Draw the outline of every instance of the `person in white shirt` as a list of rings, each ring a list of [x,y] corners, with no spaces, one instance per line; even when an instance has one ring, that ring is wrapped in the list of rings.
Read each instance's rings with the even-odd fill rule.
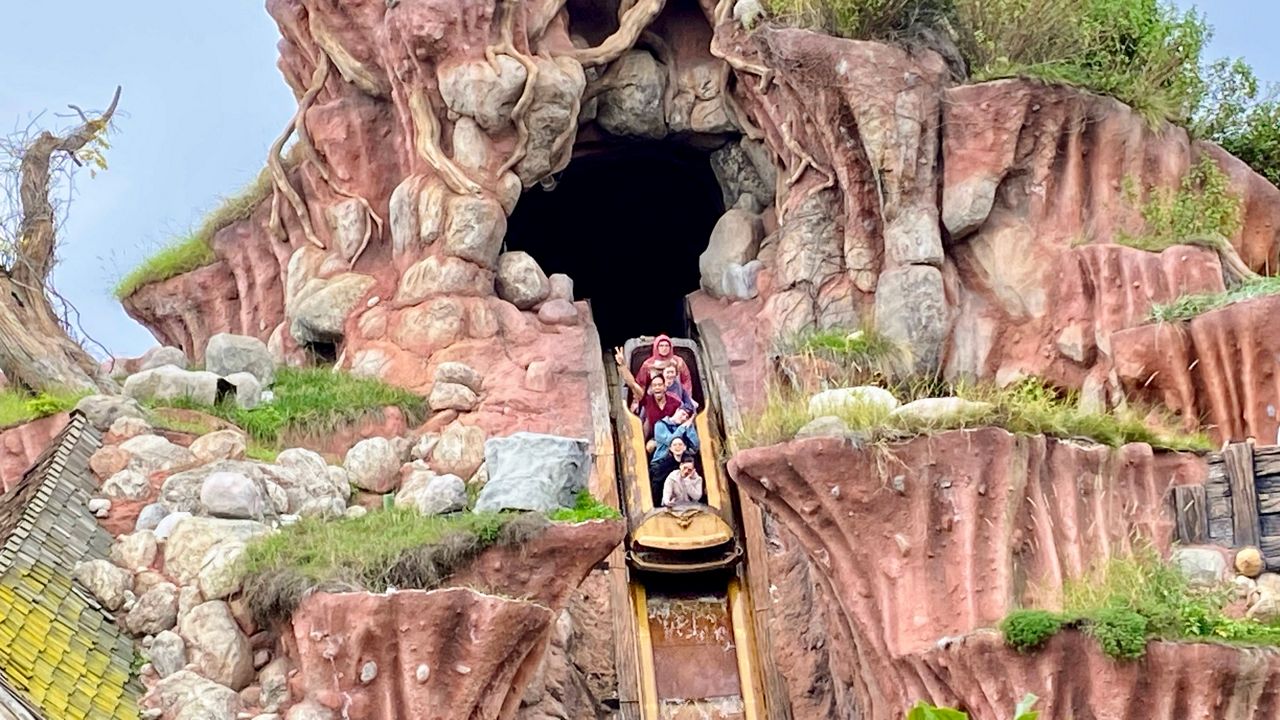
[[[699,502],[703,494],[703,480],[697,472],[692,455],[681,459],[679,467],[667,476],[663,490],[662,505],[666,507]]]

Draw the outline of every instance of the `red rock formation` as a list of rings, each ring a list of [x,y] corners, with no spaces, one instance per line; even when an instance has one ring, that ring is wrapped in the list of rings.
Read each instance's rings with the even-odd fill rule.
[[[1149,324],[1114,334],[1117,375],[1132,394],[1157,402],[1181,414],[1187,427],[1206,426],[1217,441],[1241,441],[1251,436],[1261,444],[1276,444],[1280,430],[1280,389],[1275,368],[1280,354],[1280,336],[1273,329],[1280,306],[1280,297],[1271,296],[1234,304],[1179,323]]]
[[[1143,538],[1167,547],[1173,521],[1166,494],[1170,485],[1202,481],[1204,469],[1196,456],[1155,453],[1146,445],[1129,445],[1117,450],[1038,437],[1017,436],[989,427],[974,431],[955,431],[880,447],[859,448],[839,439],[819,438],[741,452],[728,465],[734,480],[798,539],[837,619],[835,635],[852,641],[831,643],[831,651],[843,657],[831,667],[853,667],[853,675],[836,681],[851,684],[864,717],[896,719],[918,698],[947,703],[1019,673],[993,666],[989,679],[950,683],[946,675],[917,672],[916,663],[944,637],[964,636],[995,624],[1017,605],[1054,606],[1064,579],[1079,575],[1093,563],[1129,549],[1136,538]],[[1091,699],[1058,695],[1048,699],[1080,713],[1091,707]],[[787,642],[787,635],[775,632],[774,643]]]
[[[57,435],[66,427],[69,417],[67,413],[59,413],[54,415],[0,430],[0,486],[5,492],[16,484]]]
[[[585,602],[574,594],[584,578],[623,538],[621,521],[594,521],[575,525],[554,525],[519,547],[492,547],[448,581],[449,588],[431,591],[404,591],[375,595],[367,593],[317,593],[304,601],[292,618],[285,648],[300,670],[293,682],[294,697],[344,712],[352,720],[467,718],[477,720],[515,717],[527,690],[538,696],[557,693],[551,705],[579,715],[596,712],[596,701],[579,661],[594,653],[594,663],[608,661],[608,667],[592,666],[607,682],[612,670],[611,634],[582,632],[579,639],[595,637],[572,656],[564,637],[552,642],[551,629],[565,608]],[[604,613],[580,612],[583,624],[608,615]],[[565,692],[565,684],[584,689],[576,695]],[[595,692],[601,692],[599,678],[595,679]]]
[[[299,671],[293,682],[312,700],[353,720],[383,720],[387,718],[434,720],[495,720],[512,717],[545,642],[545,634],[554,617],[550,609],[533,603],[487,595],[463,587],[426,591],[402,591],[383,595],[318,593],[307,598],[293,616],[291,652]]]

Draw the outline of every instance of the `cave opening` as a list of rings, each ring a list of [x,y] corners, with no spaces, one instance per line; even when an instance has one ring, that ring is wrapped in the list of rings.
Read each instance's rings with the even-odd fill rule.
[[[509,219],[505,249],[529,252],[547,274],[563,273],[574,279],[575,299],[589,300],[602,343],[607,347],[621,346],[628,338],[664,333],[687,338],[689,331],[684,297],[699,288],[698,256],[706,249],[712,229],[724,210],[722,193],[705,150],[669,142],[651,142],[606,148],[583,153],[550,181],[525,193]]]

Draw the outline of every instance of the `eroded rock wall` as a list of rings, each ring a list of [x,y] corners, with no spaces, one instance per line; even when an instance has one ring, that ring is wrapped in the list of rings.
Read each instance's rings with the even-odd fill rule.
[[[1146,445],[1129,445],[1119,449],[1010,434],[997,428],[953,432],[864,449],[838,438],[818,438],[740,452],[729,462],[733,480],[797,539],[809,562],[809,572],[832,612],[834,668],[853,668],[847,680],[864,718],[898,718],[919,698],[949,704],[980,687],[1001,686],[1010,697],[1045,686],[1020,688],[1008,685],[1021,671],[990,666],[980,683],[957,680],[955,689],[945,676],[918,672],[917,663],[948,641],[996,625],[1014,606],[1054,607],[1064,580],[1142,540],[1167,548],[1174,519],[1167,495],[1170,485],[1203,482],[1203,467],[1197,457],[1154,452]],[[1065,696],[1056,690],[1047,694],[1049,718],[1056,707],[1093,708],[1090,698]],[[805,586],[798,584],[788,597],[771,598],[783,608],[803,602]]]

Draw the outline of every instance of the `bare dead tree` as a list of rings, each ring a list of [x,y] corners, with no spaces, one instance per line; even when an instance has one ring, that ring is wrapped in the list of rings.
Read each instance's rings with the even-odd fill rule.
[[[52,286],[51,273],[56,263],[60,226],[67,203],[53,194],[65,189],[69,196],[76,171],[86,166],[92,171],[105,168],[106,137],[122,91],[118,86],[106,111],[92,115],[70,105],[79,121],[73,128],[59,132],[36,128],[40,118],[0,142],[0,179],[4,190],[0,212],[0,368],[10,381],[34,391],[114,389],[114,384],[90,354],[74,339],[66,302]],[[61,313],[55,311],[55,302],[65,310]]]

